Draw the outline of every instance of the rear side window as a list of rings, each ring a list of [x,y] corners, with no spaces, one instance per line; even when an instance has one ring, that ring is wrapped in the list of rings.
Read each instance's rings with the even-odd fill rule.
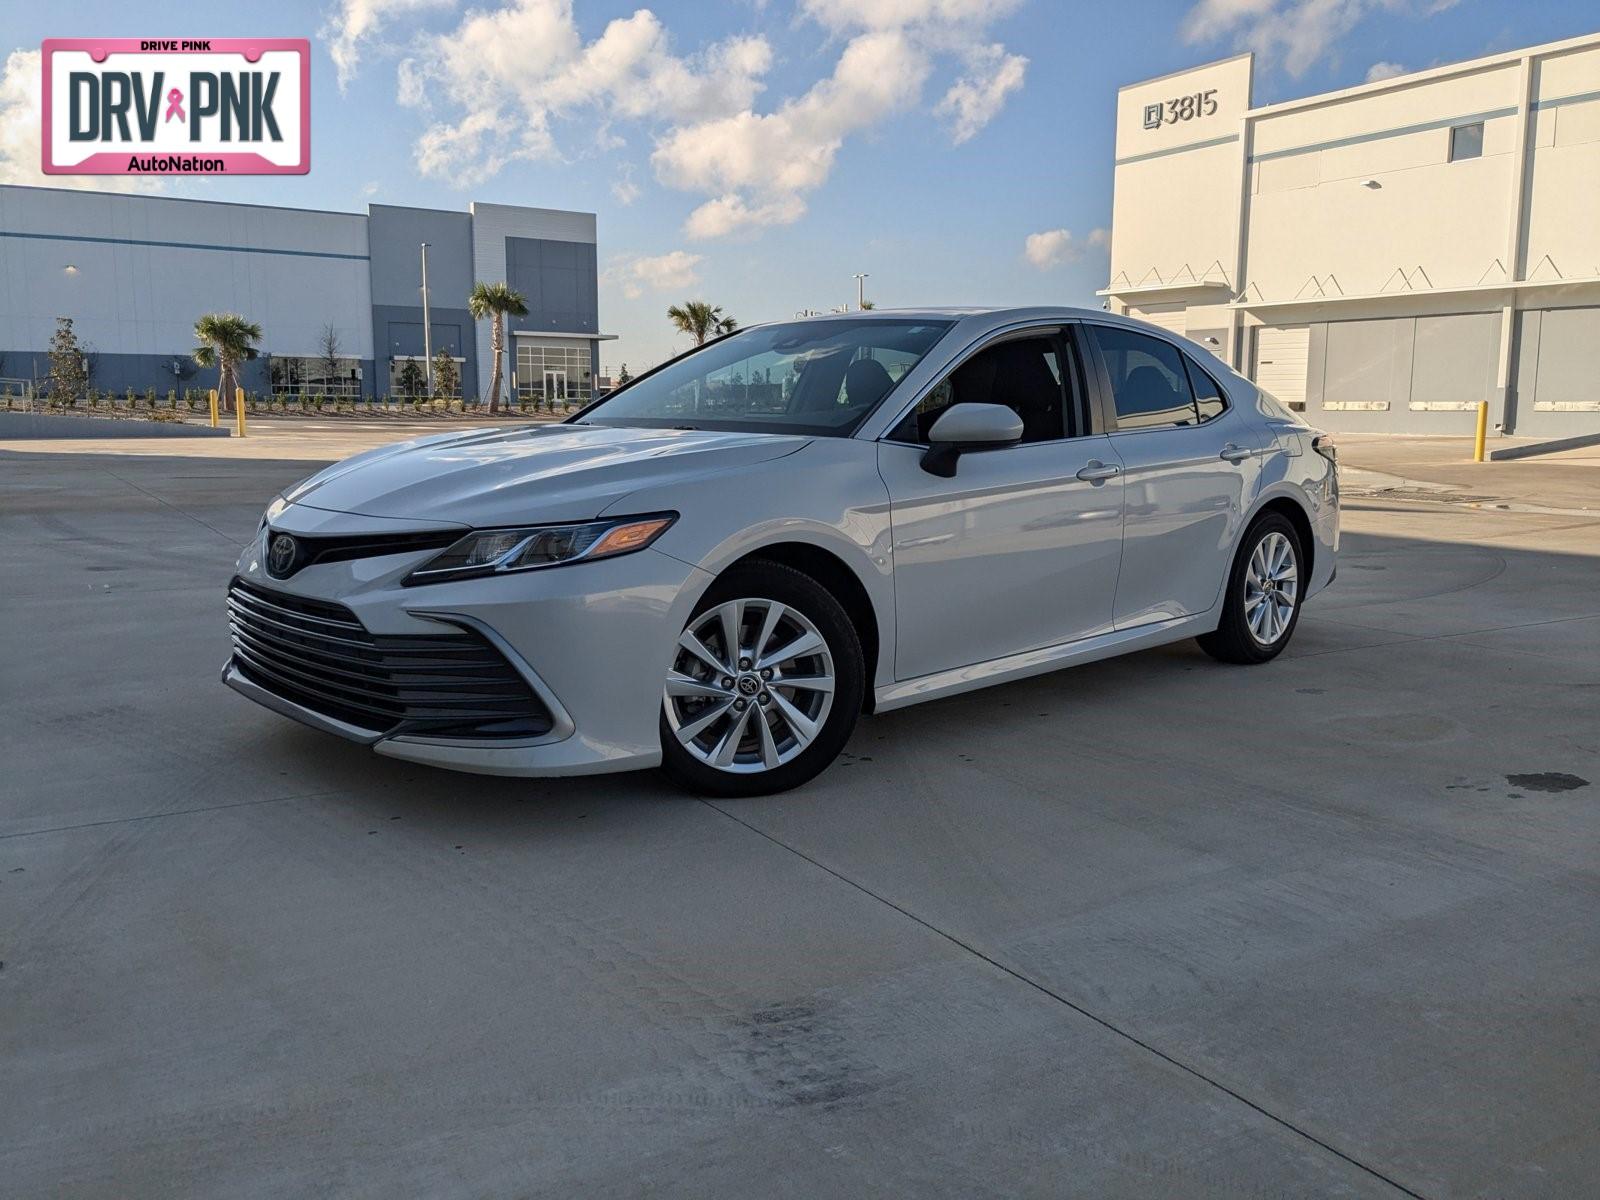
[[[1170,343],[1125,329],[1097,326],[1094,335],[1109,375],[1118,428],[1123,430],[1196,425],[1200,419],[1183,354]]]
[[[1199,421],[1203,423],[1221,415],[1226,410],[1226,403],[1214,379],[1185,355],[1184,360],[1194,397]]]

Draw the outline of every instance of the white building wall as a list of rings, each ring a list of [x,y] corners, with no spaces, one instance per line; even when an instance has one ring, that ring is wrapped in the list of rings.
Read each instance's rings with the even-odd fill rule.
[[[1587,352],[1581,331],[1600,329],[1600,46],[1599,34],[1429,70],[1348,90],[1242,111],[1231,179],[1220,137],[1137,155],[1142,102],[1158,93],[1184,94],[1209,86],[1238,59],[1132,86],[1119,93],[1112,275],[1106,294],[1116,310],[1179,324],[1193,337],[1226,322],[1230,334],[1219,352],[1240,369],[1298,370],[1304,345],[1303,387],[1279,377],[1278,387],[1304,397],[1308,416],[1334,427],[1468,433],[1478,401],[1488,399],[1494,421],[1537,436],[1600,430],[1600,376],[1575,390],[1571,364]],[[1173,283],[1172,267],[1212,262],[1230,224],[1238,232],[1225,289],[1204,278]],[[1482,123],[1482,155],[1451,160],[1451,128]]]

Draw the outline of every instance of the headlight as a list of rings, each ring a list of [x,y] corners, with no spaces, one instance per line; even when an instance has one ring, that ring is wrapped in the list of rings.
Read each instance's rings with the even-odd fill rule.
[[[258,529],[266,527],[271,521],[280,515],[283,510],[287,508],[289,503],[284,496],[280,494],[269,505],[262,515]]]
[[[629,553],[646,548],[676,520],[676,514],[669,513],[580,523],[477,531],[470,533],[407,576],[403,582],[407,585],[549,567]]]

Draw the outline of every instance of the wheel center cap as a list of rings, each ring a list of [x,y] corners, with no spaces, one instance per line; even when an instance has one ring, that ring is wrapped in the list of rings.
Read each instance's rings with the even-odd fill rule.
[[[755,675],[749,674],[739,676],[736,687],[739,693],[744,696],[748,697],[756,695],[760,690],[762,685],[761,680]]]

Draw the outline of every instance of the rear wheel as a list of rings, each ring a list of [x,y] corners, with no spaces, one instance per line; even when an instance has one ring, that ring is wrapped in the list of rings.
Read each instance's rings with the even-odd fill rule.
[[[793,788],[814,777],[833,761],[849,737],[861,708],[865,678],[860,640],[847,614],[833,595],[806,574],[780,564],[758,562],[736,567],[720,578],[700,601],[680,637],[664,687],[661,732],[664,770],[690,790],[727,797],[766,794]]]
[[[1218,629],[1197,639],[1202,649],[1220,661],[1243,664],[1263,663],[1277,656],[1290,639],[1298,621],[1303,594],[1301,565],[1302,551],[1299,536],[1292,523],[1280,513],[1270,512],[1260,517],[1248,530],[1231,570]]]

